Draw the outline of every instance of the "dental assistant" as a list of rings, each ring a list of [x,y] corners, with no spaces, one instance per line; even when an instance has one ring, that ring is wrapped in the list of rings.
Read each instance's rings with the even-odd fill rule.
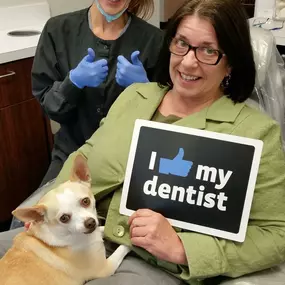
[[[41,184],[42,185],[56,177],[68,155],[84,144],[99,126],[101,119],[106,116],[109,109],[121,92],[132,83],[154,81],[154,70],[163,39],[163,33],[160,29],[144,21],[152,15],[154,7],[153,0],[96,0],[89,8],[51,18],[46,24],[41,35],[34,60],[32,71],[32,87],[33,95],[37,98],[48,117],[60,124],[61,128],[55,135],[51,164]]]

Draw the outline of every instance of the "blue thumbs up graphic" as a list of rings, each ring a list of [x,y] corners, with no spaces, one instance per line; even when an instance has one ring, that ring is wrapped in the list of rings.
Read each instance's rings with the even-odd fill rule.
[[[161,158],[160,160],[159,169],[159,173],[169,175],[169,174],[182,177],[187,177],[192,167],[193,163],[192,161],[183,160],[184,154],[184,150],[183,148],[179,148],[179,152],[178,153],[174,159]]]

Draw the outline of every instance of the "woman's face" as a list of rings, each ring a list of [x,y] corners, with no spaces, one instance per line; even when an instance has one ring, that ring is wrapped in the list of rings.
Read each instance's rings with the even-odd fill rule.
[[[194,50],[190,50],[185,56],[178,56],[171,53],[170,64],[170,76],[173,83],[173,91],[178,95],[187,98],[200,99],[206,101],[221,95],[221,90],[220,85],[225,76],[229,75],[230,69],[228,66],[226,56],[223,56],[219,63],[216,65],[207,65],[198,61],[195,56]],[[220,50],[219,47],[215,31],[210,21],[200,18],[195,15],[185,17],[181,22],[174,38],[179,40],[179,45],[185,46],[185,43],[195,47],[205,47],[207,51],[216,50]]]
[[[114,15],[120,12],[126,8],[127,8],[130,2],[130,0],[98,0],[98,1],[100,5],[107,14]]]

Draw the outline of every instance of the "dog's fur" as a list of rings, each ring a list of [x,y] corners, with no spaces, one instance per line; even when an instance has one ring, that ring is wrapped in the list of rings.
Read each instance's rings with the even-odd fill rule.
[[[102,235],[102,229],[98,225],[98,221],[94,198],[90,189],[91,181],[86,161],[83,156],[79,155],[75,158],[70,180],[60,185],[46,194],[35,206],[27,208],[17,208],[12,214],[23,222],[31,222],[28,231],[21,233],[16,236],[12,247],[0,261],[0,285],[81,285],[89,280],[112,275],[119,266],[129,250],[127,246],[120,246],[110,257],[106,258]]]

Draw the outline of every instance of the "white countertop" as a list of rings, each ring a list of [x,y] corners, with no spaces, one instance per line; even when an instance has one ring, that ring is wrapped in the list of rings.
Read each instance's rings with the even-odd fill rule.
[[[45,24],[50,17],[50,12],[48,3],[44,0],[39,0],[42,1],[38,3],[16,6],[0,7],[0,64],[34,56],[36,49],[40,36],[40,34],[35,35],[31,36],[12,36],[8,35],[8,32],[18,30],[16,31],[34,30],[38,31],[42,31]]]
[[[0,64],[9,62],[17,60],[34,56],[39,39],[40,35],[26,36],[8,36],[8,32],[12,30],[5,31],[0,31]],[[43,25],[37,24],[39,25],[23,27],[15,30],[35,30],[42,31],[45,23],[41,24]]]

